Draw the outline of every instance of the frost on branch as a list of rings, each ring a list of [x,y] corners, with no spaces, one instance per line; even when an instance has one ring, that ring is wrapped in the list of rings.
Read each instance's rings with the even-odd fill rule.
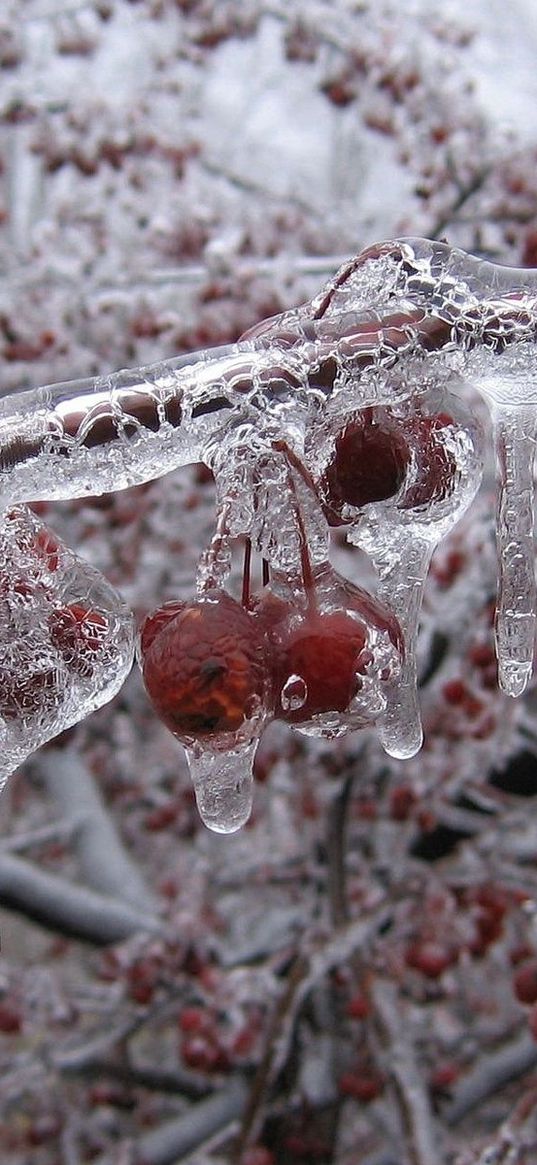
[[[480,392],[490,412],[497,450],[499,587],[497,641],[501,685],[511,696],[522,693],[531,674],[534,642],[533,481],[537,299],[535,273],[501,268],[434,241],[408,239],[372,246],[342,268],[312,302],[256,326],[235,345],[132,371],[15,394],[0,403],[0,486],[3,506],[117,490],[155,478],[192,461],[204,461],[216,475],[218,513],[214,539],[200,560],[195,599],[157,609],[143,627],[139,659],[156,711],[187,748],[200,809],[210,827],[223,831],[239,828],[250,812],[253,756],[259,735],[270,718],[283,719],[302,732],[328,737],[376,723],[386,751],[399,759],[413,755],[421,745],[415,650],[423,588],[432,552],[466,510],[480,487],[485,445],[468,386]],[[336,575],[329,562],[329,527],[342,525],[350,542],[368,553],[379,576],[375,598]],[[242,600],[239,604],[225,589],[235,540],[246,545]],[[69,723],[86,713],[96,685],[109,696],[102,665],[87,676],[77,712],[69,696]],[[252,552],[262,559],[263,585],[257,592],[250,585]],[[49,626],[38,594],[26,602],[36,624]],[[20,553],[7,521],[5,535],[14,564]],[[31,739],[32,748],[59,728]],[[63,606],[85,600],[61,595]]]

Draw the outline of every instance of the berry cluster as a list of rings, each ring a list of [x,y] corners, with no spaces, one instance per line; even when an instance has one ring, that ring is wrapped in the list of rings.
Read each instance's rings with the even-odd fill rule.
[[[281,597],[268,585],[245,607],[222,589],[212,589],[196,600],[168,603],[147,616],[141,629],[139,653],[145,686],[159,717],[184,745],[191,748],[195,743],[217,753],[256,737],[269,718],[282,719],[306,732],[331,735],[372,722],[382,709],[371,696],[372,681],[387,680],[401,650],[401,637],[397,622],[389,610],[366,592],[341,579],[331,571],[332,603],[324,603],[327,570],[317,573],[315,596],[321,603]]]
[[[305,733],[329,738],[382,721],[405,658],[400,625],[390,606],[337,575],[328,562],[311,564],[304,513],[304,492],[331,525],[354,523],[371,506],[383,501],[409,517],[449,509],[459,469],[456,440],[459,425],[448,413],[413,409],[400,412],[381,406],[366,408],[329,429],[320,465],[306,467],[283,441],[273,447],[286,461],[289,471],[289,488],[301,553],[296,578],[281,570],[269,576],[268,564],[264,564],[265,585],[257,594],[250,591],[250,543],[247,539],[241,603],[212,581],[194,600],[168,602],[146,617],[139,639],[139,658],[146,689],[160,718],[193,756],[208,758],[253,748],[268,720],[281,719]],[[212,816],[223,789],[205,765],[202,781],[212,780]],[[245,807],[233,817],[235,827]],[[295,480],[301,482],[301,496],[295,487]]]

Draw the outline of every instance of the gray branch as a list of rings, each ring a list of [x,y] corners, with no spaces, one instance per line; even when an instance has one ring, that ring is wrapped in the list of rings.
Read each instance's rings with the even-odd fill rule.
[[[175,1165],[221,1130],[225,1129],[239,1118],[245,1105],[247,1096],[247,1083],[242,1077],[236,1077],[211,1096],[188,1108],[184,1113],[141,1136],[136,1143],[132,1160],[134,1165]],[[116,1159],[106,1154],[97,1160],[96,1165],[115,1165]]]
[[[55,874],[42,871],[23,859],[5,854],[0,856],[0,906],[17,911],[48,928],[78,940],[104,945],[121,941],[139,932],[148,931],[159,932],[160,925],[155,915],[135,909],[125,903],[69,882]]]
[[[527,1032],[523,1031],[518,1036],[495,1051],[485,1051],[475,1067],[464,1075],[454,1090],[453,1099],[443,1115],[448,1126],[455,1126],[488,1097],[507,1085],[535,1068],[537,1064],[537,1045]]]
[[[74,828],[75,850],[83,878],[91,888],[105,894],[109,894],[144,911],[156,912],[156,904],[142,877],[141,872],[126,850],[100,794],[92,774],[74,749],[47,749],[39,755],[39,770],[48,792],[56,803],[64,821]]]

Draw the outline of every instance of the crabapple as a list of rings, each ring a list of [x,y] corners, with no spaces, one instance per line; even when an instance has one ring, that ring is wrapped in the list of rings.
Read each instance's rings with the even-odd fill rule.
[[[298,723],[309,719],[316,714],[329,711],[345,712],[361,686],[360,675],[365,673],[371,657],[366,650],[367,636],[366,626],[344,612],[323,613],[315,611],[307,614],[293,627],[293,620],[289,627],[277,634],[275,665],[275,687],[279,694],[276,715],[290,723]]]
[[[169,607],[153,612],[143,624],[140,639],[140,659],[145,686],[156,712],[169,729],[184,743],[201,740],[212,743],[219,734],[234,733],[257,722],[266,699],[267,677],[263,637],[251,614],[224,591],[212,590],[201,599],[183,603],[168,619]]]
[[[345,506],[359,508],[370,503],[383,501],[396,495],[401,487],[410,459],[410,451],[403,435],[394,420],[386,410],[365,409],[362,413],[351,418],[335,439],[332,456],[319,480],[319,487],[327,518],[331,525],[338,525],[345,522],[344,511]]]
[[[365,676],[373,669],[381,680],[384,674],[382,659],[389,666],[401,648],[401,633],[397,621],[389,610],[364,590],[354,586],[328,567],[318,570],[306,609],[282,600],[268,588],[258,601],[254,611],[265,631],[272,674],[272,697],[275,716],[289,723],[304,726],[324,714],[332,714],[326,729],[330,731],[350,726],[346,722],[338,725],[336,713],[347,713],[355,697],[363,688]],[[364,702],[362,723],[367,722],[368,712]],[[355,717],[352,726],[359,727]]]

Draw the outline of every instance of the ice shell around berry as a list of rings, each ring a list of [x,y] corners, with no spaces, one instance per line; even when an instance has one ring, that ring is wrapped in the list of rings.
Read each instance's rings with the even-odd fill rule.
[[[268,587],[258,601],[258,616],[265,628],[272,664],[274,716],[290,724],[302,733],[329,738],[371,725],[383,715],[386,702],[383,688],[396,680],[404,653],[401,631],[392,611],[372,595],[337,574],[328,562],[314,572],[315,605],[285,601],[285,590],[280,579],[281,597]]]
[[[133,616],[115,589],[102,575],[70,550],[30,511],[20,506],[8,512],[0,526],[0,618],[2,629],[0,640],[0,785],[30,753],[110,700],[121,687],[131,667],[134,647]]]

